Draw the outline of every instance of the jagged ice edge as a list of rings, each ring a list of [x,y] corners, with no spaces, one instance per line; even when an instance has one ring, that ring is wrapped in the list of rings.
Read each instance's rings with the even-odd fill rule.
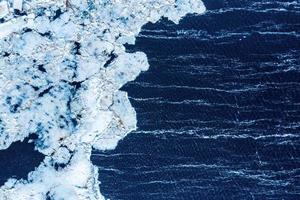
[[[143,52],[126,53],[123,44],[128,43],[133,44],[142,26],[148,22],[155,22],[163,16],[176,23],[187,13],[203,13],[205,8],[202,2],[197,0],[105,0],[99,1],[85,0],[50,0],[22,1],[10,0],[1,2],[0,16],[5,20],[0,25],[0,96],[0,149],[6,149],[15,141],[22,140],[34,132],[39,136],[35,143],[36,149],[45,155],[45,159],[35,171],[29,173],[27,180],[9,179],[0,189],[0,200],[8,199],[36,200],[49,198],[71,200],[104,199],[99,190],[98,171],[96,167],[92,165],[90,158],[92,148],[107,150],[115,148],[119,140],[123,138],[131,131],[136,129],[136,114],[128,99],[126,92],[118,91],[124,84],[135,79],[141,71],[146,71],[149,67],[146,56]],[[16,8],[20,13],[16,15]]]

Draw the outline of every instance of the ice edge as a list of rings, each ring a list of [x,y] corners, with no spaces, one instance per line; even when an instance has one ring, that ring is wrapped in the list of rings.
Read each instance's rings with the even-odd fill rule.
[[[78,200],[95,199],[104,199],[99,190],[98,173],[97,167],[93,166],[90,160],[92,148],[106,150],[115,148],[119,140],[123,138],[131,131],[136,129],[136,114],[127,97],[127,93],[119,90],[124,84],[135,79],[141,71],[147,70],[149,66],[145,54],[141,52],[131,53],[126,53],[123,44],[128,43],[133,44],[142,26],[148,22],[155,22],[163,16],[176,23],[187,13],[203,13],[205,8],[202,2],[197,0],[142,0],[138,1],[128,0],[104,0],[100,1],[84,0],[10,1],[1,1],[0,12],[3,23],[0,22],[0,90],[1,100],[0,107],[0,149],[8,148],[13,142],[23,139],[33,133],[38,134],[38,139],[35,143],[36,149],[45,155],[45,159],[35,171],[29,173],[27,180],[18,180],[11,178],[0,189],[0,199],[6,200],[15,199],[29,200],[50,199]]]

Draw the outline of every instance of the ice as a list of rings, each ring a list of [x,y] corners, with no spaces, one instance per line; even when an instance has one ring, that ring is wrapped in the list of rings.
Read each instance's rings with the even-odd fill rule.
[[[18,19],[14,19],[8,22],[0,24],[0,39],[7,37],[8,35],[21,30],[21,29],[26,26],[24,25],[26,24],[23,18],[16,18]]]
[[[100,193],[97,168],[90,161],[91,152],[92,148],[103,150],[115,149],[119,140],[123,139],[129,132],[136,129],[136,114],[128,99],[127,93],[118,90],[125,84],[135,79],[142,71],[146,71],[149,67],[146,55],[142,52],[126,53],[124,43],[133,43],[142,26],[148,22],[155,22],[163,16],[168,18],[176,23],[187,13],[203,13],[205,9],[203,3],[197,0],[108,0],[104,1],[62,0],[51,0],[19,1],[15,0],[12,5],[14,9],[22,10],[22,15],[16,17],[13,13],[0,10],[0,14],[6,15],[0,29],[0,149],[8,148],[13,142],[21,140],[33,133],[37,134],[38,138],[35,142],[36,149],[45,155],[44,161],[32,172],[28,176],[27,180],[10,179],[0,189],[0,200],[20,199],[24,200],[47,199],[105,199]],[[0,1],[3,9],[6,10],[4,1]]]
[[[13,8],[17,10],[22,11],[23,5],[23,0],[13,0]]]
[[[5,17],[8,13],[9,15],[8,5],[6,1],[1,1],[0,4],[0,18],[1,18]]]

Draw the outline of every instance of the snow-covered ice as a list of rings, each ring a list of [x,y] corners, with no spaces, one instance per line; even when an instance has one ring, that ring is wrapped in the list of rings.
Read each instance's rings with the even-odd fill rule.
[[[93,199],[104,199],[99,190],[98,173],[97,169],[90,161],[91,152],[92,148],[107,150],[115,148],[119,140],[125,137],[128,133],[136,128],[136,114],[127,97],[127,93],[119,90],[124,84],[135,79],[141,71],[147,70],[149,66],[146,55],[142,52],[130,53],[125,52],[124,43],[133,43],[142,26],[148,22],[155,22],[163,16],[177,23],[187,13],[203,13],[206,9],[200,0],[57,0],[38,0],[34,1],[26,0],[10,0],[0,2],[0,52],[0,149],[6,149],[14,142],[21,140],[34,133],[39,136],[35,143],[36,149],[45,155],[45,159],[36,170],[30,173],[27,180],[18,180],[11,178],[0,189],[0,200],[20,199],[24,200],[53,199],[78,200]]]

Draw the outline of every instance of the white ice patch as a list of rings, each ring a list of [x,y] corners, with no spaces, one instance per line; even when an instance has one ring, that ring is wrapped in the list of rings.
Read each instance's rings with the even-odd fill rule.
[[[22,11],[23,5],[23,0],[13,0],[13,8],[17,10]]]
[[[9,12],[8,5],[6,1],[1,1],[0,4],[0,18],[2,18],[9,14]]]
[[[206,10],[201,0],[66,0],[9,0],[0,2],[0,52],[0,149],[6,149],[14,142],[22,140],[29,135],[34,133],[38,135],[38,139],[35,144],[37,150],[45,155],[45,159],[35,171],[29,173],[27,180],[9,179],[0,189],[0,200],[13,200],[20,199],[24,200],[57,199],[72,200],[105,199],[100,193],[97,168],[90,161],[91,152],[92,148],[107,150],[115,148],[119,140],[125,137],[128,133],[136,128],[136,114],[128,99],[126,92],[118,91],[124,84],[135,79],[141,71],[146,71],[149,67],[145,53],[139,52],[126,54],[124,44],[133,43],[142,26],[148,22],[155,22],[164,16],[176,23],[187,13],[202,13]]]

